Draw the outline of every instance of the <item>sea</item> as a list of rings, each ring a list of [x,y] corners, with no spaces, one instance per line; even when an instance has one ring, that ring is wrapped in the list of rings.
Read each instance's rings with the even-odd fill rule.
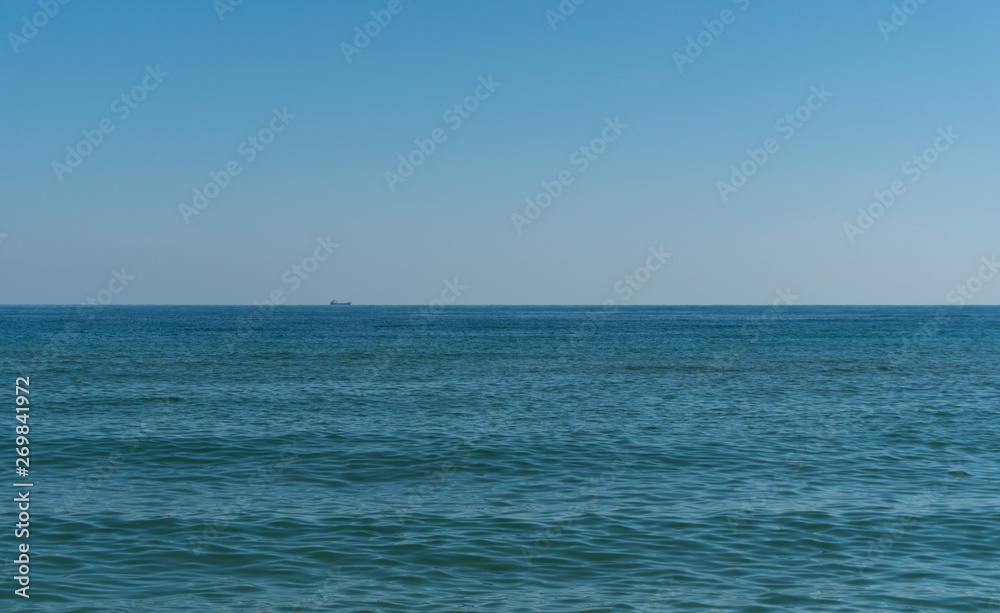
[[[754,612],[1000,612],[1000,307],[419,307],[335,306],[331,307],[0,306],[0,372],[6,386],[0,444],[6,493],[0,511],[3,611],[72,612]],[[25,425],[31,472],[15,475],[16,426]],[[15,537],[21,511],[14,497],[29,495],[30,536]],[[30,398],[29,410],[17,413],[17,394]],[[20,544],[29,544],[29,563],[18,563]],[[15,593],[27,575],[30,599]]]

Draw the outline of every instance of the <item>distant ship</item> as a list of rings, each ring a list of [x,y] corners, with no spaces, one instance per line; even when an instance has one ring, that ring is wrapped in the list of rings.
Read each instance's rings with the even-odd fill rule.
[[[329,305],[343,306],[347,306],[351,305],[351,302],[341,302],[336,300],[332,300]]]

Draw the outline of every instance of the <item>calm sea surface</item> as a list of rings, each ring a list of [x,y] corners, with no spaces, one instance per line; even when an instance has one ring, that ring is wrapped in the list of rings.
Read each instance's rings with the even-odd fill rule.
[[[0,530],[3,611],[290,612],[965,611],[1000,611],[1000,308],[790,308],[451,307],[433,313],[418,307],[289,307],[263,313],[247,307],[0,307],[0,370],[8,390],[0,448],[6,471]],[[13,597],[15,564],[14,380],[30,376],[31,600]]]

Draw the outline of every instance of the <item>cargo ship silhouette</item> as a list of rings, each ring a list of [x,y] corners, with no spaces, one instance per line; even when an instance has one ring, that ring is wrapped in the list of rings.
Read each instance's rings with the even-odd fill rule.
[[[343,306],[347,306],[351,305],[351,302],[341,302],[336,300],[332,300],[329,305]]]

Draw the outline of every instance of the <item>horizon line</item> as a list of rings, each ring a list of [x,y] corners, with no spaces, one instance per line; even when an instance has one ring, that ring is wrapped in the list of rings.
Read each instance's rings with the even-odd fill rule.
[[[415,304],[342,304],[334,305],[321,303],[307,304],[284,304],[280,305],[243,303],[206,303],[202,304],[180,303],[136,303],[100,305],[96,304],[48,303],[0,303],[0,307],[71,307],[101,309],[108,308],[153,307],[258,307],[280,308],[349,306],[356,307],[424,307],[447,308],[508,307],[605,307],[603,303],[563,303],[557,304],[527,303],[463,304],[433,305],[425,303]],[[786,308],[819,307],[938,307],[951,308],[974,307],[1000,307],[1000,304],[944,304],[936,303],[902,304],[874,303],[854,303],[832,304],[828,303],[786,304],[749,303],[733,304],[695,304],[616,304],[610,306],[626,308],[661,307],[763,307]]]

